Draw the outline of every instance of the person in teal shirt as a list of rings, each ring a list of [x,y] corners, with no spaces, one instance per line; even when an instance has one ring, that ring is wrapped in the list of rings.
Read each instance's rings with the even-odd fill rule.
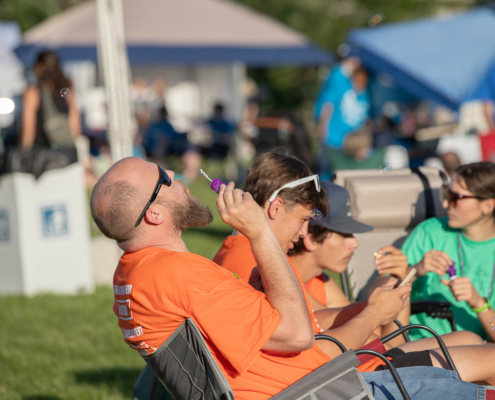
[[[418,225],[407,239],[402,247],[403,253],[407,255],[409,264],[417,269],[417,278],[413,283],[411,301],[428,299],[451,302],[457,329],[471,331],[490,341],[495,341],[495,292],[494,288],[495,272],[495,163],[483,162],[461,166],[454,173],[442,205],[447,209],[448,218],[431,218]],[[432,328],[439,334],[445,334],[452,330],[447,320],[432,318],[423,313],[411,316],[410,324],[423,324]],[[426,331],[412,330],[410,336],[414,339],[430,336]],[[455,262],[455,279],[450,278],[447,271],[452,261]],[[394,271],[390,269],[382,269],[381,273],[398,273],[402,275],[404,271]]]

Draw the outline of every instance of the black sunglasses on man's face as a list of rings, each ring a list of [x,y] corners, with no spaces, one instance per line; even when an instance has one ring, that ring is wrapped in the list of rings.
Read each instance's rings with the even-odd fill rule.
[[[142,212],[135,225],[136,228],[140,223],[144,217],[145,214],[149,207],[155,200],[160,190],[162,185],[164,184],[167,186],[171,186],[172,182],[171,178],[168,175],[161,167],[157,165],[159,172],[160,176],[152,195],[150,199]]]

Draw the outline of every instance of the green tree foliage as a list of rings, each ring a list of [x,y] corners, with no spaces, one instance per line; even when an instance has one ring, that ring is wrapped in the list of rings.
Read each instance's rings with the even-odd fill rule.
[[[27,30],[48,18],[78,3],[82,3],[82,0],[0,0],[0,19],[5,20],[14,20],[18,22],[23,32]]]
[[[352,28],[368,26],[368,21],[375,13],[380,12],[384,14],[386,23],[410,20],[430,15],[438,9],[440,4],[435,1],[421,0],[308,0],[304,1],[294,0],[234,0],[255,10],[259,11],[280,21],[309,37],[312,41],[329,50],[335,51],[339,45],[344,42],[347,32]],[[441,8],[459,8],[459,2],[442,2]]]
[[[235,1],[276,19],[305,35],[315,43],[327,50],[336,52],[339,45],[345,42],[348,33],[350,29],[369,26],[369,21],[375,14],[380,13],[385,17],[382,23],[391,23],[417,19],[441,12],[449,12],[458,10],[470,5],[469,1],[390,0],[235,0]],[[281,108],[297,110],[310,108],[319,88],[321,78],[315,68],[287,67],[286,68],[252,69],[248,72],[256,81],[268,87],[270,94],[265,110],[273,108]]]

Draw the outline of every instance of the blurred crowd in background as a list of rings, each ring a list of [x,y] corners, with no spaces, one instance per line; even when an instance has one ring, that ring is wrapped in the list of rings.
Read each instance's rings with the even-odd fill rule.
[[[283,147],[302,160],[325,179],[334,171],[342,169],[397,168],[425,165],[441,168],[448,174],[461,164],[481,160],[485,155],[473,147],[473,138],[492,138],[487,134],[495,129],[495,109],[490,101],[475,101],[463,104],[458,114],[430,101],[382,101],[393,88],[384,76],[371,76],[356,57],[348,57],[329,69],[316,99],[313,116],[275,108],[263,112],[263,98],[256,82],[248,77],[242,84],[247,98],[241,119],[234,120],[227,111],[231,105],[220,101],[212,102],[210,118],[199,119],[194,111],[198,90],[191,84],[169,90],[166,80],[158,76],[151,81],[139,76],[133,79],[131,92],[136,124],[133,155],[153,160],[166,167],[179,169],[185,182],[194,181],[204,160],[218,161],[218,173],[229,179],[242,182],[246,169],[257,154],[273,148]],[[76,147],[76,143],[82,140],[89,153],[86,157],[87,186],[91,187],[113,162],[106,129],[108,117],[103,88],[94,88],[83,108],[79,106],[71,81],[66,77],[55,53],[48,51],[39,54],[32,75],[12,124],[2,129],[3,148],[19,146],[26,150],[43,147],[61,151]]]
[[[442,56],[423,69],[431,81],[426,95],[421,90],[406,90],[407,82],[387,73],[393,66],[367,68],[367,64],[354,55],[360,47],[344,44],[338,47],[336,56],[329,54],[292,72],[271,67],[265,59],[257,68],[234,62],[211,65],[200,61],[193,65],[166,65],[156,61],[150,65],[132,64],[130,88],[134,137],[133,154],[179,171],[186,183],[196,179],[200,167],[207,162],[217,175],[240,183],[255,156],[267,150],[282,147],[302,160],[325,180],[336,170],[381,168],[386,173],[393,169],[426,165],[441,169],[448,174],[459,165],[483,160],[495,161],[495,107],[491,96],[476,93],[472,100],[465,96],[450,102],[448,90],[454,81],[463,90],[463,79],[468,81],[469,93],[478,87],[489,89],[493,83],[468,78],[473,66],[455,72],[447,83],[433,79],[436,69],[441,71]],[[0,22],[3,43],[0,47],[1,71],[0,100],[9,102],[10,111],[0,104],[0,152],[16,154],[18,164],[4,156],[0,172],[19,171],[32,172],[18,165],[32,163],[41,149],[49,149],[54,153],[44,152],[44,159],[51,159],[55,167],[78,159],[86,168],[86,184],[89,189],[118,157],[111,149],[109,138],[109,96],[119,97],[127,88],[106,86],[95,61],[77,59],[62,63],[55,51],[41,51],[30,66],[22,52],[20,29],[14,22]],[[304,96],[284,99],[274,82],[278,72],[282,81],[292,76],[297,82],[286,82],[286,88],[298,85],[306,91]],[[454,22],[485,15],[487,10],[480,8],[457,16]],[[437,83],[447,87],[439,102],[432,91]],[[383,13],[377,13],[369,22],[370,29],[383,22]],[[318,88],[305,90],[314,79],[319,79]],[[389,46],[391,56],[402,55]],[[416,79],[420,87],[423,82],[412,74],[407,79]],[[430,20],[429,24],[437,30],[436,20]],[[420,54],[424,47],[418,36]],[[362,33],[368,35],[385,30]],[[488,62],[483,71],[491,69]]]

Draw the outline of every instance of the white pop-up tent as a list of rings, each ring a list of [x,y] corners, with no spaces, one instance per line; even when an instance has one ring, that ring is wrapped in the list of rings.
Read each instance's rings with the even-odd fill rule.
[[[333,56],[313,44],[301,34],[262,14],[228,0],[122,0],[125,37],[132,75],[145,77],[149,81],[156,76],[164,78],[169,88],[185,82],[197,84],[199,91],[199,116],[205,116],[210,113],[213,102],[219,100],[228,105],[227,110],[232,117],[238,117],[244,105],[238,89],[240,81],[245,78],[245,66],[308,65],[330,64],[333,60]],[[87,1],[41,23],[25,33],[23,44],[17,50],[18,56],[28,65],[32,64],[35,54],[42,48],[56,49],[63,61],[86,60],[97,61],[98,26],[96,17],[97,9],[95,2]]]

